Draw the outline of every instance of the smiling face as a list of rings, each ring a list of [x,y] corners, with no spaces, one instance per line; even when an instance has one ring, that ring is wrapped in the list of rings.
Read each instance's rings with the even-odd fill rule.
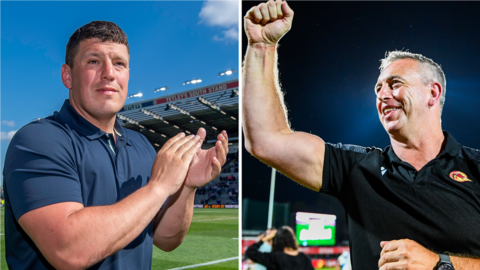
[[[122,44],[111,42],[102,42],[98,39],[85,39],[79,45],[78,50],[74,60],[73,68],[65,64],[62,67],[62,80],[64,84],[70,91],[69,99],[71,104],[79,114],[94,124],[104,121],[110,121],[123,106],[125,102],[128,90],[129,70],[129,54],[126,46]]]
[[[429,84],[425,85],[422,79],[422,73],[419,65],[416,60],[407,58],[394,61],[383,70],[378,79],[375,89],[377,100],[376,102],[379,118],[386,131],[393,136],[398,132],[405,134],[409,134],[417,130],[427,126],[425,121],[428,121],[429,99],[431,98]]]

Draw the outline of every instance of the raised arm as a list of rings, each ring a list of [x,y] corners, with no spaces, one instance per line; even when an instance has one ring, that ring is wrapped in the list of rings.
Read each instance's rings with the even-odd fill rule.
[[[19,223],[51,265],[58,269],[84,269],[121,250],[136,238],[152,220],[168,197],[176,193],[183,184],[190,164],[194,156],[200,148],[199,137],[190,136],[186,137],[182,133],[169,140],[157,154],[149,183],[119,202],[112,205],[104,206],[84,207],[80,202],[66,202],[49,205],[27,212],[18,219]]]
[[[325,148],[323,140],[316,136],[306,133],[292,131],[288,122],[287,111],[283,99],[283,94],[279,85],[277,65],[277,49],[280,38],[291,28],[294,12],[286,2],[272,0],[251,8],[245,16],[245,29],[248,39],[248,45],[243,72],[243,125],[246,149],[257,158],[280,171],[298,183],[316,191],[320,190],[322,183],[323,163]]]

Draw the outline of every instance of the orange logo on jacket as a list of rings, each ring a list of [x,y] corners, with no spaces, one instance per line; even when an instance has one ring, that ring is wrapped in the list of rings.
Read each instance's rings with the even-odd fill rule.
[[[469,179],[465,173],[458,171],[452,171],[449,175],[451,179],[455,180],[455,181],[460,182],[473,181]]]

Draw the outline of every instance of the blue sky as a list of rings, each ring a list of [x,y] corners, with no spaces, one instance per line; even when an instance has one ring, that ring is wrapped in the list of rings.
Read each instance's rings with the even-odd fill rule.
[[[3,171],[4,158],[11,136],[20,128],[34,119],[46,117],[59,109],[68,95],[68,91],[61,82],[60,73],[61,66],[64,62],[66,44],[71,34],[79,27],[94,20],[105,20],[114,22],[120,26],[128,36],[131,56],[130,69],[129,94],[143,92],[143,98],[127,99],[127,104],[166,95],[166,91],[153,93],[155,88],[168,85],[168,94],[194,89],[191,85],[182,86],[185,80],[201,78],[204,86],[232,79],[224,76],[217,78],[219,72],[234,68],[238,71],[239,62],[238,51],[238,1],[203,1],[109,2],[5,2],[1,1],[1,83],[0,94],[1,170]],[[238,79],[238,73],[234,73],[234,77]]]

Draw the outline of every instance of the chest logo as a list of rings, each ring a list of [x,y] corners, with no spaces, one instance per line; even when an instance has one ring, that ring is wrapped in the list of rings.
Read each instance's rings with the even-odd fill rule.
[[[449,175],[451,179],[455,180],[455,181],[460,182],[473,181],[470,179],[468,179],[467,175],[465,173],[458,171],[452,171]]]

